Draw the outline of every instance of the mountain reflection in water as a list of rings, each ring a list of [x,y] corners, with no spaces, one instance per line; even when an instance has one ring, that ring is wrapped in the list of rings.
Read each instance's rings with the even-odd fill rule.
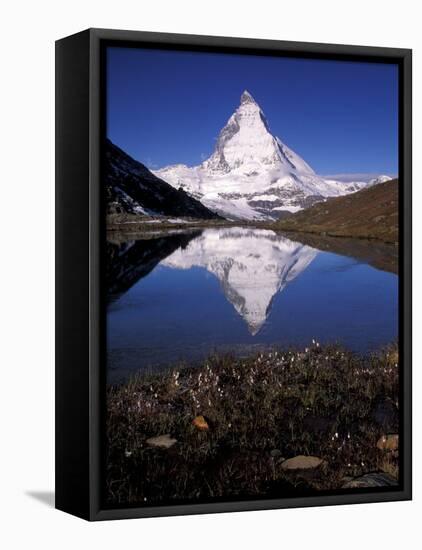
[[[107,331],[109,378],[118,379],[139,368],[160,368],[180,360],[190,361],[201,359],[216,350],[247,351],[260,346],[307,344],[313,336],[321,341],[337,341],[357,350],[367,350],[388,342],[397,336],[397,276],[370,266],[372,256],[376,258],[375,266],[395,271],[397,249],[372,244],[356,243],[357,253],[352,257],[353,242],[348,241],[346,255],[340,255],[336,239],[335,244],[303,244],[269,230],[238,227],[234,228],[219,228],[136,237],[113,234],[107,245],[107,285],[109,297]],[[329,250],[336,246],[335,253],[320,251],[317,247]]]
[[[179,249],[161,263],[162,265],[177,269],[190,269],[194,267],[200,267],[215,275],[221,283],[221,287],[225,296],[245,322],[251,334],[256,335],[266,321],[273,297],[307,268],[318,252],[309,247],[276,235],[273,231],[236,228],[216,231],[206,230],[183,250]]]

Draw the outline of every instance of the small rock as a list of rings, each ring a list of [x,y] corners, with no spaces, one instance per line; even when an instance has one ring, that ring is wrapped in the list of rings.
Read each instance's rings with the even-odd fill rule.
[[[204,417],[205,416],[200,415],[198,416],[196,416],[192,422],[192,423],[198,430],[203,431],[207,431],[209,428],[209,426],[207,422]]]
[[[397,451],[399,447],[399,438],[398,434],[390,434],[386,435],[382,435],[378,440],[376,445],[378,449],[385,451]]]
[[[324,461],[320,458],[312,456],[299,455],[297,456],[286,460],[282,463],[281,468],[285,470],[294,470],[311,469],[319,467],[322,463]]]
[[[146,444],[151,447],[163,448],[167,449],[173,446],[177,441],[176,439],[171,438],[170,434],[166,434],[154,437],[153,437],[146,440]]]
[[[372,488],[393,486],[397,485],[397,481],[394,477],[386,473],[376,472],[374,473],[370,473],[354,479],[345,483],[341,488]]]

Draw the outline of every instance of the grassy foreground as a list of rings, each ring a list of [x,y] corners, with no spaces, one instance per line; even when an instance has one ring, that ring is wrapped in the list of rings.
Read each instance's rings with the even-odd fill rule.
[[[303,351],[269,351],[244,359],[227,356],[213,356],[201,366],[152,375],[138,375],[126,384],[107,388],[107,499],[109,504],[138,503],[153,504],[224,499],[290,496],[324,490],[340,490],[353,478],[372,472],[386,472],[393,483],[398,474],[398,451],[396,445],[382,444],[387,434],[398,433],[399,355],[395,345],[368,357],[361,357],[336,347],[322,347],[315,343]],[[299,455],[317,458],[297,463],[285,460]],[[156,436],[166,436],[157,441]]]

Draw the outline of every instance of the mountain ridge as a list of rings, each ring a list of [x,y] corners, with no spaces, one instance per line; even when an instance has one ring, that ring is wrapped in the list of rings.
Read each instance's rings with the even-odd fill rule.
[[[153,171],[174,187],[185,189],[188,194],[200,201],[211,210],[218,213],[231,220],[260,220],[281,218],[288,213],[294,213],[332,196],[340,196],[360,189],[367,184],[363,182],[343,182],[326,179],[316,174],[309,164],[279,138],[272,133],[268,122],[262,110],[251,94],[246,90],[241,94],[240,103],[220,132],[213,152],[210,157],[197,166],[190,167],[180,163]]]
[[[176,189],[160,178],[155,175],[142,163],[134,159],[113,143],[107,138],[105,145],[105,164],[104,171],[108,214],[135,214],[139,216],[154,216],[158,215],[171,216],[179,216],[206,219],[219,219],[218,215],[212,212],[201,203],[182,190]]]

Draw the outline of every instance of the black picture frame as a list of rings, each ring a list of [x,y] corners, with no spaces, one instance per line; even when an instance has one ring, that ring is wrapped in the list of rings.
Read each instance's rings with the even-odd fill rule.
[[[56,42],[56,508],[88,520],[101,520],[314,506],[409,500],[412,496],[411,284],[412,77],[412,51],[404,49],[277,41],[98,29],[89,29]],[[399,334],[401,365],[400,485],[397,490],[374,491],[370,489],[350,493],[278,499],[148,507],[104,508],[101,496],[102,446],[102,371],[103,351],[102,248],[103,225],[101,184],[101,149],[104,119],[102,50],[108,44],[136,47],[272,55],[295,57],[396,63],[399,68],[399,106],[400,256],[399,275],[400,297],[400,327]]]

